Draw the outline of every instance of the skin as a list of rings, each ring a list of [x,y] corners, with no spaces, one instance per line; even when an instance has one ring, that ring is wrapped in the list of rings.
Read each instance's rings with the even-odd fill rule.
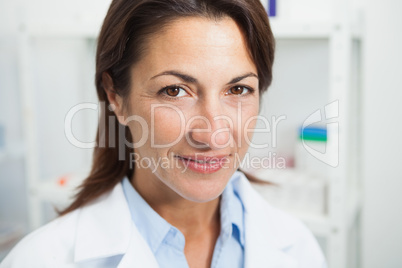
[[[220,232],[219,206],[220,196],[230,178],[237,168],[236,159],[243,159],[248,149],[247,139],[251,140],[252,132],[244,133],[244,128],[253,129],[254,122],[246,126],[246,120],[258,115],[259,99],[257,69],[250,56],[242,33],[237,24],[230,18],[215,20],[204,18],[193,17],[177,19],[160,32],[152,36],[144,57],[131,68],[132,82],[129,99],[125,100],[113,93],[113,84],[109,76],[104,76],[109,101],[115,106],[115,112],[121,123],[129,126],[135,142],[146,141],[135,149],[139,160],[144,159],[165,159],[170,166],[164,168],[159,165],[152,165],[148,169],[137,164],[131,181],[134,187],[156,212],[182,232],[185,237],[185,255],[190,267],[210,267],[215,244]],[[199,155],[226,157],[222,169],[210,174],[203,174],[189,169],[177,156]],[[131,115],[141,116],[147,124],[148,128],[134,120],[126,120]],[[161,145],[172,143],[164,148],[155,148],[151,141],[151,122],[153,122],[154,143]],[[171,85],[180,86],[161,93],[160,89]],[[230,83],[235,77],[243,77],[239,82]],[[166,106],[159,107],[152,112],[153,105],[162,105]],[[177,73],[184,74],[193,78],[181,77]],[[126,107],[123,101],[129,101]],[[241,104],[241,113],[237,111]],[[166,105],[175,106],[176,110]],[[217,115],[226,117],[218,119]]]

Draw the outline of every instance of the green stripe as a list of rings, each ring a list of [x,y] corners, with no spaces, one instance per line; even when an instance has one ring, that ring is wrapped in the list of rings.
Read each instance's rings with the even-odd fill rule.
[[[301,134],[299,137],[300,140],[311,141],[322,141],[326,142],[327,141],[327,137],[326,136],[318,135],[305,135],[307,134],[303,135],[303,138]]]

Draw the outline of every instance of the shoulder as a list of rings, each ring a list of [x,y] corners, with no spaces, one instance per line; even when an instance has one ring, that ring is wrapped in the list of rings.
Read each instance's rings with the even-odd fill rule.
[[[321,248],[318,243],[316,238],[313,234],[302,221],[286,212],[271,206],[267,203],[267,213],[271,215],[272,224],[279,236],[286,237],[290,243],[288,246],[283,248],[283,252],[291,256],[298,261],[300,267],[310,268],[313,267],[326,267],[326,261]]]
[[[260,241],[265,246],[278,249],[296,261],[299,267],[313,268],[318,267],[326,267],[326,262],[321,249],[311,231],[306,227],[304,223],[292,215],[269,204],[252,186],[243,173],[237,172],[238,179],[233,183],[235,184],[245,208],[248,225],[247,231],[255,233],[256,239]]]
[[[281,235],[288,238],[290,242],[290,246],[284,249],[284,251],[295,257],[299,260],[305,260],[302,262],[308,262],[308,260],[319,260],[320,263],[324,263],[325,261],[322,250],[318,243],[316,238],[311,231],[301,220],[286,212],[270,205],[266,204],[267,208],[267,212],[272,220],[272,225],[275,226],[275,230]],[[316,266],[309,266],[312,267],[318,267]],[[263,202],[266,203],[264,199]]]
[[[106,193],[89,203],[63,216],[56,219],[33,232],[20,241],[14,249],[9,254],[0,265],[0,268],[38,267],[42,268],[65,267],[88,267],[87,263],[93,261],[92,267],[109,267],[108,261],[114,262],[118,261],[118,255],[124,254],[130,242],[130,234],[133,228],[130,213],[126,202],[121,184],[117,184],[112,190]]]
[[[79,210],[77,210],[54,220],[36,230],[25,237],[16,245],[0,265],[1,268],[6,267],[55,267],[61,263],[65,264],[73,260],[73,253],[75,233],[75,226],[77,221]]]
[[[275,208],[268,204],[266,204],[266,210],[271,222],[270,224],[277,234],[277,235],[286,239],[289,243],[283,245],[282,250],[284,253],[292,257],[297,263],[299,268],[322,268],[327,267],[325,258],[321,248],[312,232],[310,231],[302,221],[282,210]],[[264,199],[262,202],[266,203]]]

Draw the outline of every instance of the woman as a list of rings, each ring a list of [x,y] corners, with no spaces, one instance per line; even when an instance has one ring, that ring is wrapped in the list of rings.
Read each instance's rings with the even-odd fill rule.
[[[71,206],[62,212],[62,216],[25,238],[7,257],[1,267],[249,267],[325,267],[325,259],[310,232],[298,221],[266,204],[252,189],[249,182],[241,172],[236,171],[249,146],[261,95],[271,83],[274,52],[274,41],[265,12],[259,0],[139,0],[133,1],[113,0],[99,36],[96,65],[96,83],[99,99],[107,104],[108,109],[103,110],[98,135],[92,170]]]

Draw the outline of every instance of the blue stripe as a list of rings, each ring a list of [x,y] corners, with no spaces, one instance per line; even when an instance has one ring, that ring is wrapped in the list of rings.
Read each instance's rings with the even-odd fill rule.
[[[299,131],[299,135],[308,136],[320,137],[325,138],[327,137],[327,130],[326,128],[314,127],[307,127],[305,128],[300,128]]]
[[[270,17],[272,17],[276,16],[276,7],[277,5],[276,0],[268,0],[268,13]]]

